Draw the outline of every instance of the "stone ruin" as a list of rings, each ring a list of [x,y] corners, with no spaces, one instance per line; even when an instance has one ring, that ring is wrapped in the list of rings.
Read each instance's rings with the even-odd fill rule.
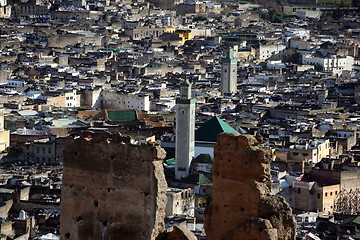
[[[74,139],[70,139],[66,145],[62,191],[61,214],[61,239],[86,240],[113,240],[117,239],[128,240],[193,240],[197,238],[187,229],[177,225],[165,231],[164,223],[166,200],[165,194],[167,187],[161,160],[165,157],[165,151],[157,145],[151,144],[144,144],[140,145],[132,144],[130,138],[108,133],[97,133],[87,132]],[[219,135],[216,147],[213,171],[213,194],[211,202],[206,211],[205,229],[209,240],[273,240],[277,239],[282,240],[295,239],[295,223],[290,208],[283,198],[275,196],[270,196],[270,169],[271,154],[257,146],[255,137],[224,133]]]
[[[86,240],[107,240],[131,239],[136,240],[155,239],[158,234],[164,231],[164,224],[166,200],[165,193],[167,188],[161,159],[165,158],[165,152],[160,146],[151,144],[143,145],[131,144],[129,137],[123,137],[119,135],[106,133],[92,133],[88,132],[66,144],[62,190],[61,213],[61,239]]]
[[[291,208],[282,197],[275,196],[271,196],[270,164],[272,157],[271,152],[265,150],[256,145],[260,144],[253,136],[247,135],[240,135],[236,133],[224,133],[219,135],[217,144],[214,151],[212,199],[210,204],[205,211],[205,231],[209,240],[284,240],[295,239],[295,231],[296,227]]]

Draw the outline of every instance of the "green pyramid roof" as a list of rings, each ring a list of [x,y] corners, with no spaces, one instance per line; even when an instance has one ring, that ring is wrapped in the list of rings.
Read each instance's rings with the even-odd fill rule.
[[[171,159],[164,160],[162,161],[168,165],[175,165],[176,161],[175,163],[175,158],[169,158]]]
[[[348,218],[347,218],[343,220],[341,224],[352,224],[350,223],[360,225],[360,216],[353,216]]]
[[[217,141],[217,136],[219,133],[226,132],[234,132],[238,133],[238,132],[218,117],[214,117],[208,121],[195,132],[195,141],[218,142]]]
[[[186,183],[199,185],[200,184],[207,184],[212,183],[212,180],[204,175],[205,174],[199,173],[193,173],[191,174],[185,178],[182,179],[182,182]]]

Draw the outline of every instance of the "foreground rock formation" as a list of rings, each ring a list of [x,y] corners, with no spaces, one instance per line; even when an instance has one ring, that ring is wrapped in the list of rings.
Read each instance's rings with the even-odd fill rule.
[[[213,170],[213,194],[211,202],[206,211],[205,220],[205,228],[208,240],[286,240],[295,239],[295,232],[296,226],[292,214],[291,208],[282,197],[270,196],[271,185],[269,167],[270,169],[271,154],[259,148],[257,140],[253,136],[224,133],[218,136],[218,142],[215,148],[215,152]]]
[[[148,240],[155,239],[159,233],[164,232],[164,223],[166,199],[165,193],[167,186],[161,160],[165,155],[165,151],[156,145],[135,145],[130,143],[130,138],[106,133],[98,133],[94,134],[89,132],[76,139],[69,141],[66,146],[62,191],[61,214],[61,239],[86,240],[119,240]]]

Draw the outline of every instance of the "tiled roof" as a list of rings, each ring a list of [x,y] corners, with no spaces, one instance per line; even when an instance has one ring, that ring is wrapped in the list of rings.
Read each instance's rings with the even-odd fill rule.
[[[205,174],[199,173],[192,173],[187,177],[181,180],[186,183],[199,185],[200,184],[208,184],[212,182],[212,180],[204,175]]]
[[[110,110],[112,111],[107,111],[107,118],[112,121],[133,121],[137,120],[137,118],[136,111],[132,110],[121,110],[115,111],[117,110]]]
[[[217,142],[217,136],[219,133],[226,132],[234,132],[238,133],[238,132],[218,117],[214,117],[208,121],[196,131],[195,136],[195,140],[198,141]]]
[[[342,221],[341,224],[355,224],[360,225],[360,216],[353,216],[348,218],[347,218]]]

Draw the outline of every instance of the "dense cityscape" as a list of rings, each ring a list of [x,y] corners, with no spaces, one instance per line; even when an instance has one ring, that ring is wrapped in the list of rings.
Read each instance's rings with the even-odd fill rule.
[[[344,240],[360,239],[360,4],[358,0],[147,0],[0,0],[0,7],[0,228],[0,240],[38,240],[156,239],[261,240],[269,239]]]

